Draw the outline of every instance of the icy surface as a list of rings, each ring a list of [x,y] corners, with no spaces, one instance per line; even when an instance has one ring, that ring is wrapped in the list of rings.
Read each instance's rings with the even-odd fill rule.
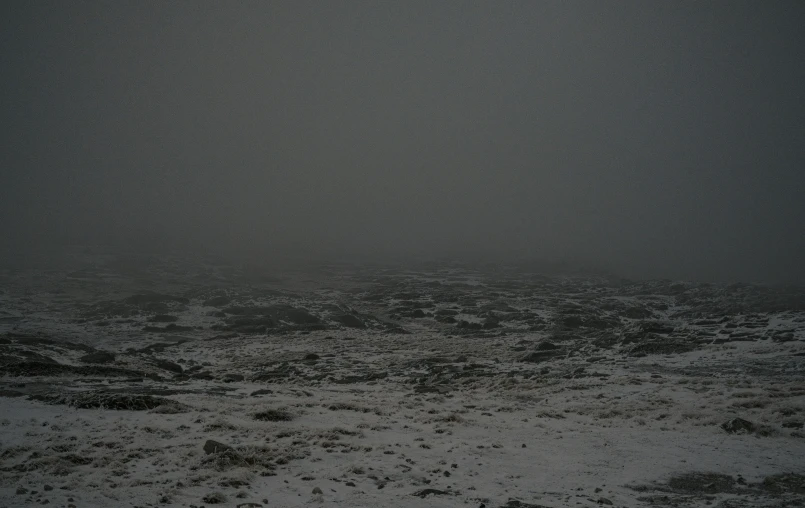
[[[549,274],[518,268],[435,265],[403,268],[335,266],[267,273],[200,260],[82,255],[62,269],[0,272],[0,505],[109,506],[467,506],[505,507],[622,506],[801,506],[805,483],[805,291],[742,285],[721,286],[664,281],[630,282],[597,275]]]

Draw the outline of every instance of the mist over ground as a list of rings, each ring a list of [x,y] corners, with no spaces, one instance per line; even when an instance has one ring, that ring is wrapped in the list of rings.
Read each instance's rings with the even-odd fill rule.
[[[0,126],[0,229],[3,261],[52,256],[65,244],[105,244],[137,252],[187,251],[254,260],[284,259],[392,261],[429,258],[498,262],[556,260],[611,269],[626,276],[805,284],[805,108],[801,92],[805,77],[805,4],[798,2],[706,2],[648,3],[636,2],[441,2],[237,3],[7,2],[0,16]]]

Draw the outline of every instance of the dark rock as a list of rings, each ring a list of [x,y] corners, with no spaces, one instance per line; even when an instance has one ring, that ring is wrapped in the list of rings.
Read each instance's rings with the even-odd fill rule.
[[[298,325],[311,324],[319,324],[321,320],[304,309],[298,308],[289,308],[284,313],[284,319]]]
[[[229,374],[225,374],[222,378],[222,381],[227,383],[234,382],[241,382],[245,380],[244,376],[240,374],[228,373]]]
[[[10,398],[24,396],[25,394],[16,390],[0,389],[0,397],[8,397]]]
[[[149,322],[162,323],[170,323],[178,321],[179,318],[176,316],[164,314],[158,314],[148,319]]]
[[[351,328],[366,328],[365,323],[357,317],[353,315],[349,314],[345,314],[335,317],[335,320],[344,326]]]
[[[293,414],[287,411],[279,409],[271,409],[254,414],[254,419],[261,421],[268,421],[272,422],[289,421],[293,420],[294,416]]]
[[[452,390],[447,386],[422,385],[418,385],[414,387],[414,393],[437,393],[441,394],[448,393]]]
[[[216,492],[208,494],[202,498],[203,501],[210,504],[218,504],[226,502],[226,497],[222,493]]]
[[[10,351],[7,351],[11,354],[0,355],[0,364],[8,364],[26,362],[32,362],[54,364],[58,364],[58,362],[47,356],[36,352],[17,349]]]
[[[410,316],[413,318],[422,318],[426,317],[426,314],[420,309],[416,309],[411,312]]]
[[[204,445],[203,449],[206,455],[229,452],[234,452],[234,449],[232,447],[214,440],[207,440]]]
[[[459,320],[457,326],[455,326],[459,329],[472,330],[481,330],[483,326],[479,323],[473,323],[463,320]]]
[[[755,426],[752,422],[739,418],[734,418],[724,422],[720,427],[727,432],[732,434],[736,434],[750,433],[755,430]]]
[[[669,479],[668,486],[679,493],[692,494],[732,492],[736,483],[734,478],[728,475],[713,473],[688,473]]]
[[[314,353],[309,353],[305,355],[304,360],[307,361],[316,361],[320,359],[320,356]]]
[[[151,333],[179,332],[188,331],[193,330],[193,327],[187,326],[181,326],[173,323],[164,327],[154,326],[147,326],[143,328],[143,331]]]
[[[338,384],[350,384],[368,382],[384,379],[388,376],[388,372],[370,372],[364,375],[354,375],[346,376],[339,378],[333,378],[331,382]]]
[[[153,303],[168,303],[172,302],[185,304],[189,303],[189,299],[185,298],[159,294],[155,293],[145,293],[143,294],[137,294],[125,299],[124,302],[128,304],[141,306]]]
[[[572,315],[574,316],[568,316],[563,319],[562,322],[563,325],[568,328],[577,328],[582,326],[584,322],[582,318],[579,316]]]
[[[613,503],[611,500],[602,497],[597,500],[597,504],[606,505],[613,505]]]
[[[115,361],[115,355],[112,353],[104,351],[98,351],[96,352],[90,353],[79,358],[82,363],[99,364],[104,364],[111,363]]]
[[[500,326],[500,320],[496,318],[491,317],[487,318],[486,318],[483,324],[483,329],[492,329],[496,328]]]
[[[556,350],[560,349],[560,346],[548,341],[542,341],[537,345],[536,350],[539,351],[549,351]]]
[[[793,473],[784,473],[766,477],[763,481],[761,486],[764,490],[779,494],[794,494],[805,495],[805,475]]]
[[[654,313],[650,310],[645,308],[639,307],[632,307],[624,310],[624,316],[631,319],[645,319],[650,318]]]
[[[517,500],[513,499],[509,499],[506,504],[501,506],[500,508],[550,508],[543,505],[531,503],[527,503]]]
[[[140,353],[148,354],[159,353],[164,352],[165,349],[174,347],[179,345],[187,341],[187,339],[183,339],[175,342],[166,342],[154,343],[144,347],[136,351]]]
[[[601,330],[605,330],[611,328],[617,327],[621,322],[611,319],[606,319],[594,317],[591,317],[584,320],[583,326],[589,328]]]
[[[17,376],[49,376],[70,375],[92,377],[136,377],[143,376],[141,372],[112,367],[90,366],[75,366],[44,362],[20,362],[4,365],[0,365],[0,375]]]
[[[183,373],[183,369],[181,365],[170,361],[158,359],[153,362],[156,367],[172,372],[179,374]]]
[[[668,334],[673,332],[674,328],[672,325],[660,322],[652,322],[644,322],[640,324],[640,330],[645,333],[664,334]]]
[[[260,381],[275,382],[280,381],[297,376],[302,372],[296,367],[291,365],[283,364],[274,369],[261,372],[252,378],[253,381]]]
[[[549,360],[559,356],[558,351],[536,351],[527,354],[519,359],[520,362],[537,363]]]
[[[679,354],[689,352],[696,349],[695,345],[681,342],[653,341],[652,342],[638,343],[629,350],[629,356],[639,357],[642,356],[658,354],[664,355],[673,354]]]
[[[99,391],[90,391],[71,395],[65,398],[53,399],[50,403],[66,403],[71,406],[81,409],[90,409],[129,410],[136,411],[151,410],[159,407],[172,408],[178,411],[187,410],[185,406],[175,401],[161,397],[146,395]]]
[[[440,490],[436,489],[429,488],[423,489],[415,492],[411,495],[422,498],[424,498],[430,495],[451,495],[451,493],[447,491]]]
[[[264,334],[269,328],[273,328],[277,326],[277,322],[272,317],[262,316],[253,317],[251,316],[235,316],[226,319],[226,326],[219,326],[217,325],[213,328],[235,331],[246,334]]]

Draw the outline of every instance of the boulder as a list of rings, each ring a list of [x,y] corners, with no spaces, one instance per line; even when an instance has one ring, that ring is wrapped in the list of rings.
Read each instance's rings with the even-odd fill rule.
[[[203,449],[206,455],[229,452],[234,452],[234,450],[231,446],[212,440],[207,440],[204,445]]]
[[[366,327],[365,323],[357,317],[351,314],[343,314],[335,317],[335,321],[346,327],[353,328],[357,328],[361,329]]]
[[[724,422],[720,427],[727,432],[733,434],[739,434],[750,433],[755,430],[755,425],[750,421],[739,418],[734,418]]]

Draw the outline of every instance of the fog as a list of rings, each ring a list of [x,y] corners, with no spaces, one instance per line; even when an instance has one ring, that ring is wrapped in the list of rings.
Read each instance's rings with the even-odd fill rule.
[[[805,284],[805,35],[805,5],[801,2],[175,2],[5,2],[0,10],[2,148],[0,152],[0,228],[6,254],[22,255],[71,243],[95,243],[155,251],[172,249],[259,258],[398,260],[426,258],[504,262],[528,259],[564,260],[611,269],[627,276]]]

